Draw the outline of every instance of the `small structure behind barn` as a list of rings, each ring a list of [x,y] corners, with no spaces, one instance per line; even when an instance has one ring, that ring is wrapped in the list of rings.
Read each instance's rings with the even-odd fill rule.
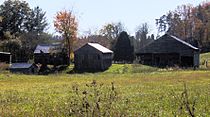
[[[12,57],[11,53],[7,52],[0,52],[0,62],[10,63],[12,61]]]
[[[41,45],[37,45],[36,49],[34,51],[34,61],[36,64],[41,63],[41,64],[44,63],[49,64],[53,63],[53,59],[51,58],[53,58],[51,54],[50,55],[50,51],[56,46],[51,45],[43,44]]]
[[[88,43],[83,46],[75,51],[74,54],[75,70],[80,71],[94,71],[92,72],[99,71],[103,71],[109,68],[112,64],[113,53],[112,51],[97,43]]]
[[[171,67],[175,66],[186,67],[199,67],[199,56],[200,52],[199,48],[195,47],[188,43],[174,36],[173,36],[166,34],[161,37],[145,47],[140,49],[136,54],[140,62],[140,63],[148,65],[160,67],[164,67],[168,66]]]
[[[24,63],[14,63],[10,66],[9,70],[10,68],[10,72],[15,73],[32,74],[37,74],[38,72],[38,66],[34,65],[36,64]]]
[[[41,45],[37,45],[36,49],[34,51],[34,61],[36,64],[41,63],[39,64],[54,65],[64,65],[68,64],[68,56],[62,53],[61,44],[50,44],[52,45],[46,44],[39,44]]]

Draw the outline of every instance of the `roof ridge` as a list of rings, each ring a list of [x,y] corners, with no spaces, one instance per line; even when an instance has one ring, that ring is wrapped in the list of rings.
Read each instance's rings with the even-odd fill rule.
[[[168,35],[171,37],[185,45],[193,49],[198,50],[200,49],[196,47],[185,41],[178,38],[178,37],[172,35]]]

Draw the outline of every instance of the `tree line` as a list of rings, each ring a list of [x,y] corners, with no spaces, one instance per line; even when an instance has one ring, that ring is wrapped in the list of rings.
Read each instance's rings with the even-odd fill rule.
[[[56,31],[61,34],[61,36],[57,36],[47,33],[48,24],[46,16],[46,12],[44,11],[38,6],[34,8],[30,8],[29,4],[25,1],[15,0],[6,0],[0,7],[0,51],[11,52],[15,61],[25,61],[33,59],[33,52],[37,44],[49,44],[54,42],[58,42],[62,43],[64,49],[69,58],[73,61],[74,56],[73,51],[77,49],[83,45],[88,42],[96,42],[114,51],[115,52],[114,61],[123,61],[132,62],[134,59],[134,53],[152,42],[159,37],[154,35],[155,34],[150,34],[150,28],[147,23],[143,23],[138,26],[135,33],[135,36],[131,36],[127,33],[124,25],[120,22],[108,23],[103,26],[98,30],[94,32],[90,31],[87,32],[87,35],[78,37],[78,21],[76,16],[73,11],[64,10],[58,11],[55,15],[54,22],[54,26]],[[166,14],[157,19],[156,18],[156,22],[159,33],[168,33],[176,36],[182,39],[199,47],[204,51],[210,51],[210,41],[209,37],[210,33],[209,31],[210,25],[209,19],[210,15],[210,6],[209,2],[207,2],[195,7],[191,5],[183,5],[178,7],[174,11],[170,11]]]
[[[46,43],[51,40],[51,35],[48,34],[44,32],[47,28],[48,25],[47,20],[45,15],[46,13],[40,8],[38,6],[34,8],[30,8],[28,3],[26,1],[12,0],[7,0],[1,5],[0,6],[0,50],[2,51],[11,52],[15,61],[24,61],[28,59],[32,58],[32,54],[35,47],[38,43]]]
[[[159,32],[162,32],[177,36],[178,37],[200,48],[202,52],[206,52],[210,51],[210,18],[210,4],[209,2],[205,2],[195,7],[194,7],[191,5],[186,5],[178,6],[174,11],[170,11],[166,14],[165,14],[158,19],[156,19],[156,22]]]

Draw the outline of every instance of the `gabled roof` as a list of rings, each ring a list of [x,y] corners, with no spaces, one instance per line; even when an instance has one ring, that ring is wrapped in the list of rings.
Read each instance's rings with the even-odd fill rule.
[[[98,51],[102,52],[103,53],[112,53],[114,52],[105,47],[97,43],[87,43],[75,51],[73,52],[77,52],[76,53],[87,46],[88,46],[97,50]]]
[[[176,37],[168,34],[166,34],[162,36],[158,39],[149,44],[144,47],[139,49],[139,52],[138,50],[137,54],[144,53],[174,53],[183,51],[185,50],[181,50],[184,48],[180,48],[181,46],[186,48],[187,50],[187,48],[197,51],[199,51],[199,48],[196,47]]]
[[[34,64],[26,63],[12,63],[12,66],[11,64],[10,69],[18,69],[29,68]]]
[[[101,45],[97,43],[87,43],[88,45],[94,48],[103,53],[112,53],[114,52]]]
[[[172,38],[178,41],[191,48],[197,50],[198,50],[200,49],[196,47],[178,38],[174,36],[170,35]]]

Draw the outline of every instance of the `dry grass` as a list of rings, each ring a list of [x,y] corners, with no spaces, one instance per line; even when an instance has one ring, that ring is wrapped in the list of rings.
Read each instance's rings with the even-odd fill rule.
[[[189,114],[183,105],[182,107],[183,98],[182,94],[185,90],[184,85],[186,83],[187,87],[189,107],[192,107],[193,101],[196,100],[194,114],[197,116],[210,116],[209,106],[210,108],[210,71],[195,71],[191,70],[181,71],[174,71],[160,70],[156,68],[139,68],[145,66],[138,66],[140,67],[129,65],[122,65],[126,68],[114,65],[111,69],[104,73],[99,73],[91,74],[93,73],[77,74],[64,74],[64,73],[45,76],[26,75],[5,73],[0,75],[0,116],[78,116],[86,116],[92,113],[97,114],[93,109],[99,104],[100,110],[99,114],[109,113],[103,116],[164,116],[188,116]],[[113,82],[117,96],[116,98],[108,98],[107,95],[110,95],[111,85]],[[91,105],[86,112],[79,112],[87,107],[80,106],[85,103]],[[97,82],[97,87],[88,87],[93,81]],[[141,72],[137,73],[131,69],[136,68]],[[75,95],[75,85],[77,88],[79,93]],[[89,94],[98,94],[93,97]],[[106,111],[108,107],[111,111]],[[72,109],[78,111],[72,112]],[[100,96],[101,100],[97,100]],[[81,100],[74,101],[79,98]],[[72,104],[77,106],[69,106]],[[83,92],[89,92],[87,94]],[[115,101],[109,101],[113,99]]]

